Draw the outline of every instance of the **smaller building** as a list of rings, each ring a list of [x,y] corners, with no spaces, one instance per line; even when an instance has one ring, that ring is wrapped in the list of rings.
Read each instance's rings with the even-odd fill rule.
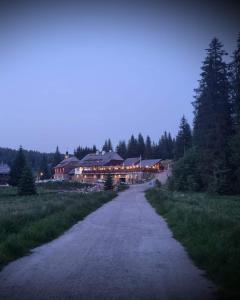
[[[2,163],[0,163],[0,185],[4,185],[8,184],[9,180],[10,171],[10,167],[6,164]]]
[[[74,169],[80,166],[80,159],[79,161],[76,157],[72,156],[73,157],[68,157],[66,158],[62,161],[55,167],[54,168],[54,179],[59,180],[67,180],[71,179],[72,175],[72,171],[74,175]]]

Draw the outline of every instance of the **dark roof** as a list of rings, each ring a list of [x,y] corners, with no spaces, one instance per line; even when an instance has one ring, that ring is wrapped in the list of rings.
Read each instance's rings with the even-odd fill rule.
[[[10,167],[6,164],[1,163],[0,166],[0,174],[9,174],[10,172]]]
[[[104,153],[99,154],[93,153],[87,154],[80,162],[81,166],[103,166],[107,164],[112,161],[117,161],[122,162],[123,160],[123,159],[118,153],[114,152],[106,152]]]
[[[136,158],[128,158],[123,162],[124,166],[132,166],[138,164],[140,162],[140,158],[138,157],[134,157]]]
[[[160,159],[150,159],[148,160],[147,158],[146,160],[142,160],[141,162],[141,166],[144,167],[148,167],[146,166],[150,167],[160,162],[162,160]]]
[[[80,160],[79,160],[74,156],[67,158],[62,161],[56,166],[55,167],[55,168],[64,167],[68,165],[69,164],[73,164],[73,163],[77,165],[78,163],[80,166]]]

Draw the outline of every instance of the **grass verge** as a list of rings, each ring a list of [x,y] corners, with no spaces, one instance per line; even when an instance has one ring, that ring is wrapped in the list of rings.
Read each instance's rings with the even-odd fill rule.
[[[115,197],[116,193],[110,191],[106,192],[100,192],[84,194],[80,193],[62,193],[40,189],[39,194],[34,196],[18,197],[14,188],[0,188],[0,267],[13,260],[28,253],[30,249],[46,242],[50,241],[58,236],[78,221],[83,219],[84,217]]]
[[[172,192],[164,188],[154,188],[146,191],[146,196],[151,205],[166,219],[174,235],[185,247],[191,257],[199,267],[205,270],[209,276],[220,288],[220,298],[229,299],[240,299],[240,196],[215,196],[199,193],[190,193]]]

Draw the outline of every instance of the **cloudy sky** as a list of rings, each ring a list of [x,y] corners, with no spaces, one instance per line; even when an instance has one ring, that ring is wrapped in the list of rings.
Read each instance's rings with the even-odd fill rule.
[[[70,2],[60,5],[31,6],[27,4],[20,6],[4,7],[1,17],[0,46],[0,146],[4,147],[17,148],[21,144],[24,148],[45,151],[54,151],[58,144],[63,153],[67,148],[70,152],[78,145],[102,145],[105,139],[110,137],[115,145],[121,139],[128,139],[131,134],[149,134],[156,142],[164,130],[170,131],[174,136],[177,132],[180,117],[184,114],[192,122],[192,105],[194,90],[198,84],[201,64],[205,55],[205,51],[211,39],[216,36],[222,41],[226,50],[231,54],[235,46],[237,34],[240,30],[239,13],[238,7],[229,1],[215,5],[214,0],[211,6],[203,3],[197,6],[187,1],[162,3],[113,5],[106,3],[87,5],[75,5]]]

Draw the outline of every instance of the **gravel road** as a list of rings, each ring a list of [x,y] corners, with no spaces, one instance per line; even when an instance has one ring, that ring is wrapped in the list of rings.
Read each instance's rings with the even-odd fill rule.
[[[174,239],[163,218],[159,217],[145,199],[143,192],[147,185],[137,185],[122,193],[115,199],[105,205],[74,226],[62,236],[49,243],[34,249],[30,255],[17,260],[6,266],[0,274],[0,300],[15,300],[78,299],[105,299],[122,299],[126,300],[137,299],[151,300],[156,299],[185,299],[201,300],[212,299],[216,287],[204,277],[204,273],[194,266],[181,244]]]

